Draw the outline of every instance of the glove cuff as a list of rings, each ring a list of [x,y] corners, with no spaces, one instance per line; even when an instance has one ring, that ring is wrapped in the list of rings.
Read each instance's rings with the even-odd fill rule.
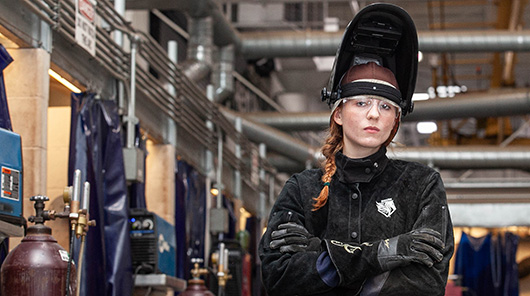
[[[380,267],[383,272],[391,270],[403,265],[403,260],[401,260],[397,254],[398,242],[398,236],[393,238],[381,240],[378,246],[378,253],[377,257]]]

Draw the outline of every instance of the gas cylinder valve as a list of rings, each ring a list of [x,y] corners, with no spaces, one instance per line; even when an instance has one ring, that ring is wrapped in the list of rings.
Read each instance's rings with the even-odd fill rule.
[[[204,275],[209,273],[208,269],[204,268],[200,268],[200,264],[204,262],[205,261],[201,258],[192,258],[191,261],[194,265],[194,267],[191,271],[191,276],[192,274],[193,279],[199,279],[201,275]]]
[[[49,200],[50,199],[46,196],[38,195],[39,196],[34,196],[30,197],[30,201],[34,201],[34,207],[36,212],[35,216],[31,216],[27,219],[31,222],[37,224],[44,224],[44,222],[50,220],[54,220],[55,218],[55,211],[51,210],[44,210],[44,202]]]

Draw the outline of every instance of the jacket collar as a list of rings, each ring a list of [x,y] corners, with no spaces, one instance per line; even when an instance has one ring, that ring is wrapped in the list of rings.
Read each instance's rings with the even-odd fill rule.
[[[377,152],[365,158],[357,159],[350,158],[346,156],[340,151],[335,155],[335,160],[337,168],[336,174],[340,181],[344,183],[365,183],[370,182],[372,178],[380,174],[384,169],[388,163],[388,159],[386,156],[386,147],[382,146]]]

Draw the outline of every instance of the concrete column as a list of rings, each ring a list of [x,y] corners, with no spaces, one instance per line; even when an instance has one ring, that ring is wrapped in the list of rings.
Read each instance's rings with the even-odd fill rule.
[[[50,66],[50,54],[42,49],[21,48],[7,50],[14,60],[4,71],[7,99],[14,132],[21,134],[23,151],[23,190],[24,206],[23,213],[26,218],[34,214],[33,203],[29,202],[29,197],[36,195],[46,195],[47,151],[47,113],[49,97],[49,79],[48,70]],[[9,246],[14,247],[17,243],[14,238]]]
[[[147,209],[155,213],[170,223],[174,225],[175,211],[175,175],[176,161],[175,157],[176,153],[174,146],[169,144],[157,145],[148,142],[147,148],[148,154],[146,161],[146,199]]]

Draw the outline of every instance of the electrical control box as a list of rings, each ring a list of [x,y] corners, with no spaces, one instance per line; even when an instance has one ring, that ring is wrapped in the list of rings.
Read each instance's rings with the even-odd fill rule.
[[[171,276],[175,276],[176,272],[176,244],[175,227],[171,224],[159,216],[142,208],[130,209],[130,234],[133,264],[133,268],[136,274],[162,273]]]
[[[22,193],[23,179],[22,148],[20,135],[8,130],[0,128],[0,142],[1,146],[0,153],[0,172],[1,176],[0,185],[0,220],[17,225],[24,225],[26,221],[23,216],[23,198]]]

